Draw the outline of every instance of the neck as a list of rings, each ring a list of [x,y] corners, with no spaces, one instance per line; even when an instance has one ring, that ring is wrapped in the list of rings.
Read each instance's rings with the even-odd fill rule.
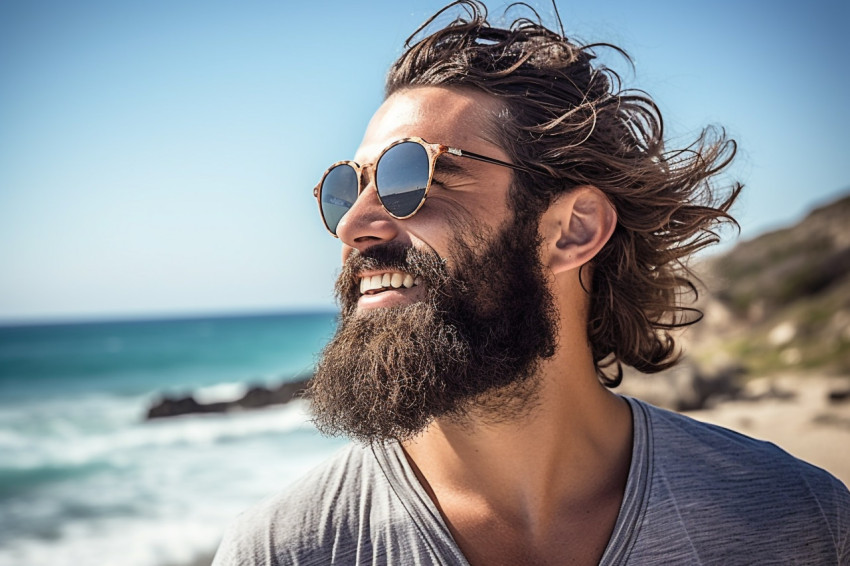
[[[598,382],[592,361],[571,348],[561,348],[559,354],[543,363],[536,376],[540,389],[535,405],[511,422],[495,422],[473,414],[462,424],[444,420],[437,420],[421,435],[404,443],[403,446],[421,481],[439,508],[444,497],[458,496],[482,503],[490,512],[517,520],[531,530],[545,530],[547,524],[556,520],[561,510],[612,496],[622,498],[631,452],[631,413],[625,401],[611,393]]]

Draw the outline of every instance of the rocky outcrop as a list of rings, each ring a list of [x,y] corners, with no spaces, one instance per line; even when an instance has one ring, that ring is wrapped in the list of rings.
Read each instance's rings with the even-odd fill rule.
[[[825,294],[831,289],[844,286],[850,277],[850,194],[831,203],[816,209],[795,225],[767,233],[748,241],[742,242],[730,251],[706,261],[705,268],[712,281],[710,287],[715,297],[723,302],[739,317],[751,323],[758,323],[794,303],[813,299]]]
[[[740,378],[744,370],[739,366],[728,366],[708,373],[690,360],[684,360],[671,369],[655,374],[642,374],[631,368],[624,368],[624,376],[622,384],[617,388],[617,392],[642,399],[654,405],[677,411],[695,410],[709,407],[720,401],[741,397]]]
[[[191,395],[177,398],[165,397],[158,399],[149,409],[146,416],[147,420],[191,414],[224,413],[229,411],[259,408],[277,404],[285,404],[297,397],[306,388],[309,378],[285,383],[273,388],[268,388],[260,386],[251,387],[241,398],[231,401],[208,403],[200,403]]]
[[[750,375],[766,375],[790,371],[800,372],[821,371],[836,375],[850,374],[850,221],[850,194],[813,211],[796,225],[771,232],[741,243],[727,253],[707,259],[696,268],[705,283],[700,306],[706,313],[706,318],[683,336],[687,354],[701,365],[734,362],[744,366]]]

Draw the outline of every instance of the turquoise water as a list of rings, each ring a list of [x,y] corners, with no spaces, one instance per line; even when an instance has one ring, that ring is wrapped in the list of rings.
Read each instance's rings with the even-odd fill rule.
[[[147,565],[186,562],[214,548],[224,527],[241,509],[280,489],[339,448],[344,441],[322,438],[312,427],[303,401],[256,411],[144,421],[145,410],[163,394],[194,394],[203,402],[237,397],[251,384],[275,384],[309,375],[319,351],[335,329],[334,313],[292,315],[9,327],[0,327],[0,565],[39,564],[106,564]]]

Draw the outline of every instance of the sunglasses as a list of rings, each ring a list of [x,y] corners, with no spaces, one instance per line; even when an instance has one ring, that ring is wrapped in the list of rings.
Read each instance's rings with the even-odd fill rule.
[[[444,154],[468,158],[517,170],[533,173],[530,169],[467,151],[440,144],[431,144],[418,137],[411,137],[395,141],[382,151],[374,166],[374,183],[382,206],[393,218],[404,219],[412,217],[424,204],[432,182],[437,158]],[[364,167],[353,161],[339,161],[326,170],[319,184],[312,191],[317,199],[320,213],[326,228],[335,238],[338,224],[346,213],[351,209],[363,188],[361,177]]]

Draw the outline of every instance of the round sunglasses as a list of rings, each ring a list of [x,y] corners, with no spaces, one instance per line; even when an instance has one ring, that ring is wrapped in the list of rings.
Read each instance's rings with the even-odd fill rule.
[[[446,153],[459,157],[464,157],[521,171],[533,173],[530,169],[467,151],[440,144],[431,144],[418,137],[398,139],[383,150],[374,165],[374,182],[381,205],[393,218],[406,219],[414,215],[424,204],[432,183],[436,159]],[[361,177],[364,167],[353,161],[336,162],[327,169],[312,194],[317,198],[320,213],[326,228],[335,238],[338,225],[344,215],[351,209],[363,188]]]

